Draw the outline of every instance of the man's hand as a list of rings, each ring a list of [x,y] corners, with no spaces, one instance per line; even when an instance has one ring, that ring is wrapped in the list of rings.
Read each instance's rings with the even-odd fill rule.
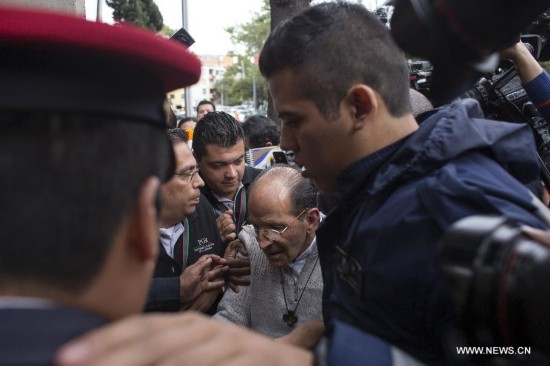
[[[188,312],[178,315],[141,315],[126,319],[98,329],[64,346],[58,353],[55,360],[57,366],[112,365],[120,366],[163,365],[188,365],[215,366],[219,365],[238,366],[303,366],[312,365],[313,357],[310,352],[287,344],[275,342],[271,339],[243,328],[228,323],[220,322],[192,312]]]
[[[544,71],[542,68],[526,47],[522,42],[518,42],[512,46],[500,52],[501,58],[511,60],[515,65],[519,73],[521,79],[524,84],[532,80]]]
[[[218,216],[216,220],[218,230],[221,238],[224,244],[226,245],[237,238],[236,230],[236,226],[233,217],[233,213],[231,210],[227,210],[227,211]]]
[[[200,294],[192,303],[188,304],[182,304],[182,307],[188,310],[193,310],[201,312],[206,312],[214,304],[216,300],[222,292],[221,288],[217,288],[217,289],[206,291]]]
[[[216,255],[209,254],[201,256],[193,265],[186,268],[180,276],[180,300],[182,304],[190,305],[203,292],[221,288],[224,284],[222,277],[220,276],[230,268],[226,264],[226,260]]]
[[[250,285],[250,275],[251,271],[250,264],[250,260],[248,257],[248,253],[243,243],[238,239],[229,242],[225,251],[224,258],[226,261],[229,268],[225,275],[228,285],[234,292],[239,293],[239,286],[246,286]]]

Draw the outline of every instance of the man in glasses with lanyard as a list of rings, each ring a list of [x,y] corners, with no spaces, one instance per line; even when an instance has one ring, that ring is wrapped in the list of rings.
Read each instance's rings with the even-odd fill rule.
[[[238,293],[227,289],[213,318],[238,324],[275,338],[283,337],[284,341],[307,348],[313,347],[324,331],[321,312],[321,303],[323,283],[318,257],[315,235],[321,212],[316,208],[317,198],[317,190],[311,181],[301,176],[300,172],[288,166],[276,165],[270,169],[263,171],[251,186],[248,217],[247,223],[239,234],[239,238],[246,247],[250,257],[251,267],[250,286],[241,288]]]
[[[160,191],[163,204],[163,209],[160,216],[160,242],[159,255],[155,267],[154,278],[150,291],[146,307],[146,311],[175,311],[190,309],[201,311],[206,311],[213,305],[220,294],[224,282],[220,275],[227,269],[223,255],[223,245],[215,224],[215,216],[209,204],[204,197],[201,197],[200,190],[204,183],[198,172],[196,161],[187,143],[187,133],[177,128],[168,131],[176,159],[176,168],[173,177],[162,186]]]

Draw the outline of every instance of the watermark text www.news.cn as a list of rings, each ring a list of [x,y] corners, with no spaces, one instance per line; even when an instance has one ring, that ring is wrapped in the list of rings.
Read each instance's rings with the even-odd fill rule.
[[[457,354],[462,355],[531,355],[531,347],[498,347],[456,347]]]

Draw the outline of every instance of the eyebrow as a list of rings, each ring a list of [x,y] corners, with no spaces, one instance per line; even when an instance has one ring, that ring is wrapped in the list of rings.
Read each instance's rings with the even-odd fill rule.
[[[289,116],[292,117],[299,116],[299,114],[298,112],[288,111],[284,111],[280,113],[278,113],[278,117],[282,119]]]
[[[245,155],[246,154],[242,154],[242,155],[235,159],[231,161],[219,160],[209,162],[208,164],[229,164],[233,163],[238,160],[243,159],[244,159]]]
[[[189,171],[194,169],[199,166],[197,165],[187,165],[189,166],[185,166],[177,171],[178,174],[181,174]]]

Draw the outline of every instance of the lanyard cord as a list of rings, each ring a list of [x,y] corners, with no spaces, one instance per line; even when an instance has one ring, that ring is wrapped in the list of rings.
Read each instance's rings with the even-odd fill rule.
[[[188,256],[189,252],[189,239],[190,231],[188,218],[185,218],[184,225],[184,236],[182,236],[182,271],[187,267]]]
[[[297,302],[296,305],[291,313],[295,313],[300,303],[302,297],[305,291],[319,259],[319,257],[317,257],[310,273],[307,279],[303,289]],[[283,274],[282,270],[280,271],[281,277],[281,283],[285,305],[288,314],[289,310],[287,303],[285,289],[283,278]]]
[[[247,205],[247,199],[246,188],[243,186],[241,189],[240,199],[239,214],[237,217],[234,217],[234,220],[236,224],[236,228],[237,234],[241,229],[243,224],[246,217]],[[235,212],[234,215],[235,216]]]

